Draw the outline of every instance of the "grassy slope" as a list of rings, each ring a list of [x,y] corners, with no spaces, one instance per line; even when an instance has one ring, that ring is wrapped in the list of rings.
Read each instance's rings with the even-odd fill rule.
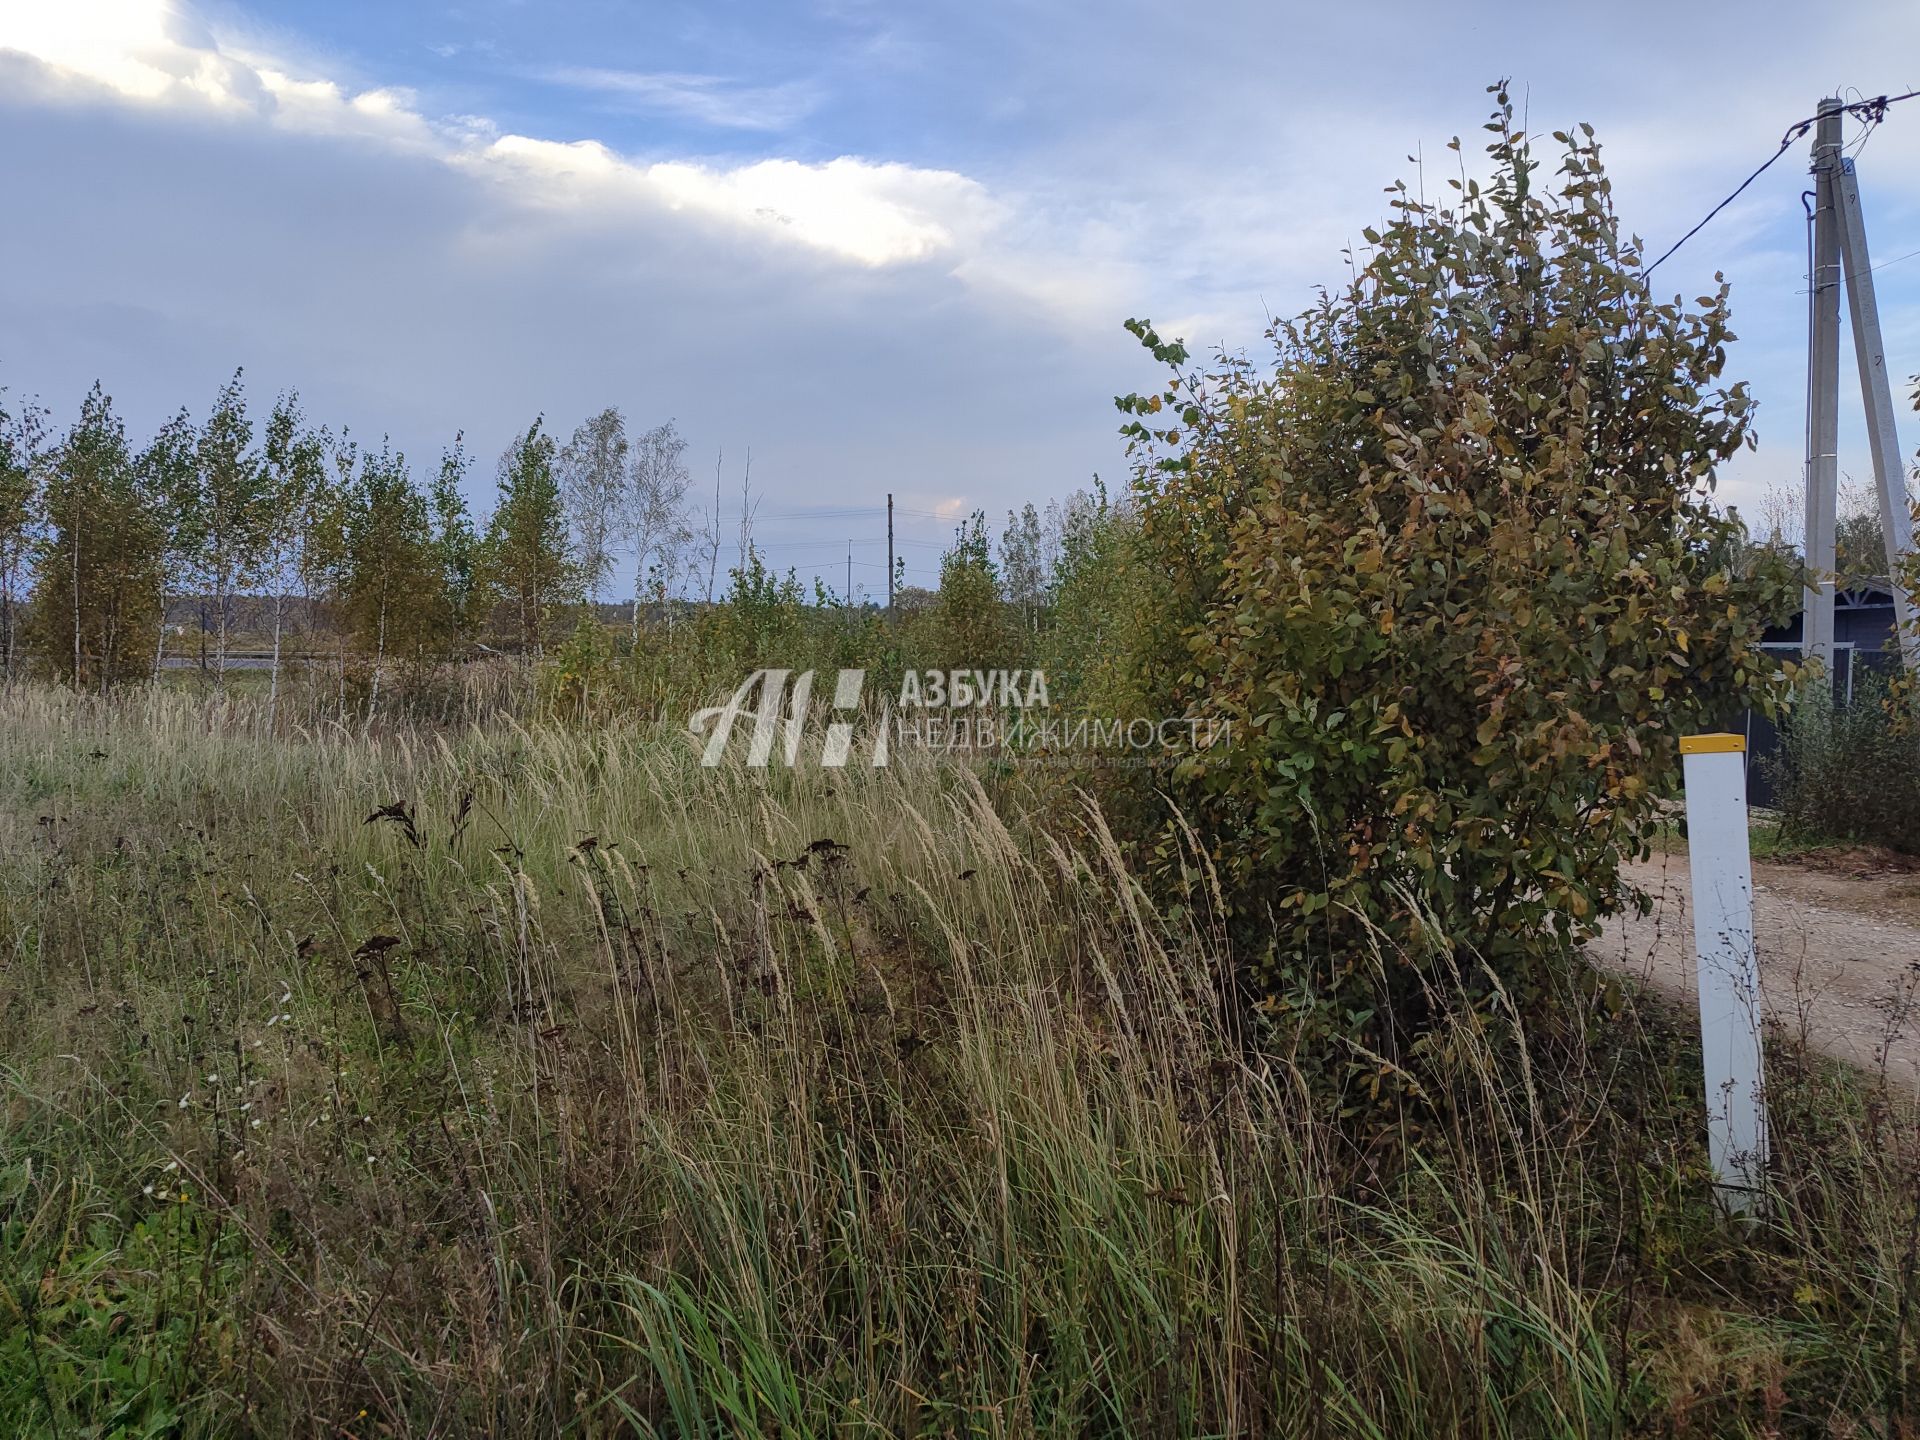
[[[1371,1122],[1306,1084],[1277,1032],[1243,1046],[1215,999],[1226,967],[1199,876],[1180,925],[1154,916],[1100,825],[1070,793],[982,787],[960,768],[904,763],[884,771],[701,771],[685,738],[646,730],[254,737],[245,716],[170,697],[109,709],[22,690],[0,706],[0,1430],[9,1433],[990,1434],[1871,1434],[1914,1421],[1912,1118],[1835,1073],[1776,1058],[1780,1202],[1751,1233],[1721,1226],[1704,1197],[1697,1076],[1684,1028],[1569,977],[1592,1036],[1526,1045],[1495,1021],[1461,1020],[1413,1057],[1430,1103]],[[1345,1106],[1388,1075],[1355,1056]]]

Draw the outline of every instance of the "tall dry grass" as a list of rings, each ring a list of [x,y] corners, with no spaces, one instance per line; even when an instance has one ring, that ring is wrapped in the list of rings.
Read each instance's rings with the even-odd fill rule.
[[[1094,808],[1072,790],[908,755],[882,771],[703,770],[688,738],[651,724],[437,731],[324,725],[269,737],[250,708],[155,695],[104,702],[23,688],[0,698],[0,1425],[17,1434],[1308,1435],[1910,1434],[1915,1146],[1905,1106],[1793,1053],[1777,1056],[1778,1197],[1763,1225],[1728,1227],[1709,1203],[1688,1031],[1568,965],[1558,1029],[1528,1034],[1511,1011],[1456,1012],[1400,1061],[1395,1109],[1371,1099],[1388,1060],[1346,1055],[1340,1089],[1292,1053],[1285,1017],[1243,1009],[1198,849],[1183,904],[1155,906]]]

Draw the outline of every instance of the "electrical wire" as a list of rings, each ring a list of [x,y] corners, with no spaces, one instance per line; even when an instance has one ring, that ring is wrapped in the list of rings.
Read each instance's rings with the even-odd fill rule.
[[[884,505],[846,508],[785,512],[755,515],[757,521],[800,521],[855,518],[885,515],[887,511]],[[953,522],[961,518],[907,507],[895,507],[893,513],[897,516]]]
[[[1783,140],[1776,152],[1751,173],[1739,186],[1717,205],[1643,272],[1643,278],[1650,277],[1652,273],[1730,204],[1779,159],[1799,136],[1791,133],[1788,138]]]
[[[1920,256],[1920,248],[1878,263],[1869,267],[1869,273],[1883,269]]]
[[[861,507],[840,509],[754,514],[755,521],[798,521],[859,518],[884,514],[884,510],[878,507]]]
[[[1867,273],[1872,273],[1920,256],[1920,250],[1915,250],[1877,263],[1868,267]],[[1795,293],[1810,294],[1812,290],[1804,290]]]
[[[1776,150],[1744,180],[1643,272],[1643,279],[1649,276],[1736,199],[1797,141],[1805,136],[1822,117],[1817,114],[1794,123],[1787,129]],[[1828,113],[1859,116],[1866,121],[1869,133],[1883,121],[1887,110],[1891,105],[1920,96],[1920,89],[1893,96],[1884,95],[1843,105]]]

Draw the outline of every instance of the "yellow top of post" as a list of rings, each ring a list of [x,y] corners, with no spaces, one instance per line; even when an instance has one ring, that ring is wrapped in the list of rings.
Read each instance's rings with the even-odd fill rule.
[[[1733,733],[1711,733],[1681,737],[1680,747],[1682,755],[1711,753],[1744,752],[1746,748],[1745,736]]]

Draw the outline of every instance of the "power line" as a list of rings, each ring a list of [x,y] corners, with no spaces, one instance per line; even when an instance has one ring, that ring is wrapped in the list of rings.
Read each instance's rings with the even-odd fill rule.
[[[832,520],[885,515],[884,506],[862,507],[756,514],[756,522]],[[895,513],[911,517],[957,523],[960,517],[896,506]]]
[[[1799,136],[1795,134],[1782,141],[1779,149],[1757,168],[1730,194],[1724,199],[1643,272],[1643,277],[1650,277],[1653,271],[1668,259],[1742,193],[1782,155]]]
[[[1870,267],[1870,271],[1877,271],[1916,257],[1920,255],[1920,248],[1879,263]]]
[[[1647,277],[1736,199],[1798,140],[1804,137],[1820,117],[1816,115],[1799,121],[1788,128],[1775,151],[1738,186],[1643,272],[1643,278]],[[1893,96],[1884,95],[1840,106],[1835,113],[1856,115],[1865,119],[1870,128],[1877,127],[1884,118],[1887,108],[1893,104],[1920,96],[1920,89]]]
[[[815,521],[852,522],[869,522],[879,517],[869,511],[814,514],[789,514],[757,515],[752,518],[755,525],[766,524],[786,525]]]
[[[820,551],[834,555],[844,554],[847,547],[841,542],[795,540],[789,541],[755,539],[747,543],[755,552],[769,553],[775,551],[790,553],[796,548],[812,551]],[[742,546],[737,541],[723,543],[722,552],[742,553]],[[875,543],[869,540],[855,543],[868,544]]]
[[[1920,248],[1875,264],[1869,267],[1868,273],[1872,273],[1920,256]],[[1810,289],[1795,293],[1811,293]],[[1811,273],[1811,266],[1809,261],[1809,276]]]

